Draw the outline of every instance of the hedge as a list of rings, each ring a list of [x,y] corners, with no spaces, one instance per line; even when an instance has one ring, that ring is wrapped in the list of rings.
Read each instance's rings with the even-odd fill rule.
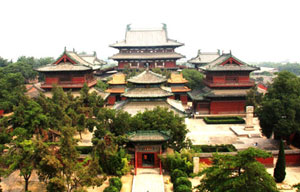
[[[217,116],[215,117],[204,117],[204,120],[206,124],[244,124],[245,122],[245,121],[242,117],[236,116]]]
[[[224,145],[224,144],[222,145],[194,145],[190,147],[197,153],[206,152],[208,153],[213,152],[233,152],[238,150],[231,144]]]
[[[192,191],[191,187],[184,185],[180,185],[176,188],[175,192],[192,192]]]
[[[121,178],[115,177],[111,178],[110,177],[109,182],[110,186],[114,186],[115,187],[120,191],[122,187],[122,183],[120,179]]]
[[[105,188],[103,192],[119,192],[119,190],[114,186],[109,186]]]
[[[181,185],[185,185],[189,187],[190,189],[192,186],[192,184],[187,177],[180,177],[178,178],[177,178],[173,184],[174,191],[176,192],[178,187]]]
[[[176,169],[172,171],[171,176],[171,182],[174,183],[177,178],[182,177],[187,177],[187,174],[181,170],[180,169]]]
[[[81,153],[79,154],[88,154],[92,152],[93,147],[91,146],[76,146],[76,150],[79,152]]]

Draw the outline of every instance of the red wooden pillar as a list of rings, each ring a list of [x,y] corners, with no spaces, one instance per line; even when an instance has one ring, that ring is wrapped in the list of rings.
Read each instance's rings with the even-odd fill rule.
[[[135,176],[137,173],[137,156],[136,147],[135,150]]]
[[[160,176],[162,174],[162,170],[161,159],[159,159],[160,169]],[[160,157],[162,153],[161,145],[160,148]]]

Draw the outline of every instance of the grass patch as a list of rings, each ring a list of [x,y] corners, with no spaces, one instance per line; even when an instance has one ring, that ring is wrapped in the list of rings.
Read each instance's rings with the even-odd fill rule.
[[[200,153],[202,152],[206,153],[219,152],[233,152],[238,150],[233,146],[234,145],[228,144],[226,145],[194,145],[191,147],[196,153]]]
[[[245,121],[242,117],[236,116],[217,116],[215,117],[204,117],[204,120],[206,124],[244,124],[245,122]]]

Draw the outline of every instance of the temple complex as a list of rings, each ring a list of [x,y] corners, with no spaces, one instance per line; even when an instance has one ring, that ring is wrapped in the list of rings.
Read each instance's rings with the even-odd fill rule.
[[[173,69],[177,69],[176,60],[185,57],[180,54],[175,52],[175,48],[182,46],[184,44],[168,38],[166,25],[164,23],[162,29],[145,30],[132,30],[128,24],[125,36],[125,40],[120,41],[115,43],[109,46],[119,50],[119,52],[111,57],[110,58],[118,62],[118,70],[122,70],[126,68],[133,69],[158,68]]]
[[[205,75],[204,83],[206,86],[199,90],[193,90],[192,92],[188,93],[193,101],[193,110],[195,114],[234,114],[245,113],[245,109],[246,97],[247,91],[255,85],[254,81],[250,80],[249,76],[250,72],[259,69],[249,65],[233,56],[230,52],[229,54],[223,54],[216,59],[199,68],[204,71]]]
[[[171,88],[171,92],[175,95],[170,97],[172,99],[179,100],[183,103],[181,104],[187,104],[188,100],[188,97],[187,92],[192,91],[186,85],[186,84],[188,81],[184,78],[183,77],[182,73],[172,73],[170,78],[168,80],[168,84]]]
[[[143,72],[136,76],[129,78],[127,81],[133,85],[124,92],[126,93],[121,94],[121,97],[125,97],[124,101],[119,103],[113,107],[117,109],[122,109],[133,115],[137,114],[138,112],[142,112],[147,109],[151,110],[157,107],[157,106],[164,107],[168,108],[176,113],[184,113],[184,110],[181,104],[171,99],[167,99],[174,94],[166,89],[163,85],[167,80],[164,76],[153,72],[147,69],[147,70]]]
[[[198,55],[195,57],[189,60],[188,59],[188,63],[190,63],[194,65],[196,69],[199,69],[200,67],[205,65],[211,62],[216,59],[221,55],[220,50],[219,50],[216,52],[201,52],[201,50],[198,50]]]
[[[110,94],[108,97],[107,104],[112,105],[114,105],[116,101],[124,100],[125,98],[126,97],[121,97],[121,93],[122,95],[125,91],[126,85],[125,74],[119,73],[113,75],[112,80],[108,81],[109,87],[105,92],[110,93]]]
[[[40,72],[45,75],[45,81],[41,84],[41,88],[47,90],[52,89],[54,83],[55,84],[65,89],[81,89],[85,83],[90,87],[94,86],[98,82],[94,77],[94,71],[99,69],[105,62],[97,58],[95,53],[92,55],[81,54],[77,54],[74,50],[72,51],[67,51],[65,50],[61,56],[53,63],[37,68],[36,71]]]

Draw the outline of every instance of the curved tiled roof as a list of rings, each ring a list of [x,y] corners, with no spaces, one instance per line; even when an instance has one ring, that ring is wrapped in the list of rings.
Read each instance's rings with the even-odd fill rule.
[[[213,61],[207,64],[200,68],[206,71],[253,71],[258,69],[257,67],[251,66],[235,57],[230,53],[228,54],[223,54],[219,57]],[[238,62],[238,64],[236,63],[228,64],[223,62],[229,61],[227,60],[231,59],[237,62]]]
[[[132,77],[126,81],[137,84],[160,84],[165,82],[168,80],[165,77],[159,74],[153,72],[149,70],[147,70],[143,72],[136,76]]]
[[[168,79],[168,83],[172,83],[176,84],[181,83],[187,83],[188,81],[184,78],[183,77],[182,73],[177,73],[179,74],[173,73],[172,73],[170,78]]]
[[[168,97],[173,95],[172,93],[162,89],[159,87],[156,87],[152,88],[132,88],[128,89],[124,94],[121,95],[130,98],[161,98]]]
[[[125,40],[119,41],[109,46],[113,47],[117,47],[115,48],[122,47],[139,47],[168,46],[178,47],[183,45],[183,43],[178,42],[174,40],[168,38],[167,33],[165,29],[160,29],[158,30],[130,30],[126,31],[126,35]]]
[[[188,63],[195,64],[205,64],[210,62],[216,59],[220,56],[220,53],[218,52],[201,52],[199,49],[198,54],[196,57],[192,58],[189,61],[188,59]]]
[[[112,80],[108,81],[108,84],[113,85],[117,85],[126,84],[125,78],[125,74],[122,73],[118,73],[113,75]]]

